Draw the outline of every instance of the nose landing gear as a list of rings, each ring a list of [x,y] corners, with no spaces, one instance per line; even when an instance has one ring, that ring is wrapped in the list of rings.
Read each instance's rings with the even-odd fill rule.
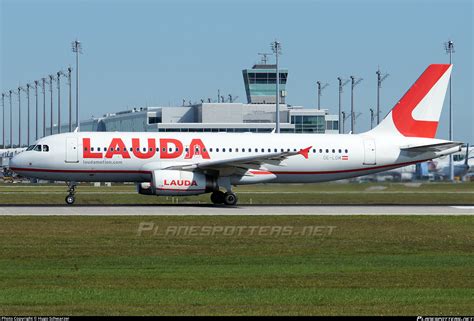
[[[65,201],[68,205],[72,205],[75,201],[75,189],[77,184],[73,182],[69,182],[67,183],[68,187],[68,193],[70,193],[66,196]]]

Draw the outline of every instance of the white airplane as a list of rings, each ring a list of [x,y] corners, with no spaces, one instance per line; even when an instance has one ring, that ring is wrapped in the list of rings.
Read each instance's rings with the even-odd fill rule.
[[[474,156],[469,156],[473,153],[473,148],[470,148],[468,143],[467,146],[462,148],[461,152],[453,154],[453,166],[454,176],[461,177],[466,175],[474,169]],[[436,176],[443,179],[449,178],[450,175],[449,158],[445,156],[430,162],[430,170]]]
[[[461,147],[460,151],[453,154],[453,168],[455,177],[463,177],[474,170],[474,156],[468,156],[473,153],[474,149],[467,144],[467,147]],[[448,179],[450,175],[449,160],[448,154],[431,161],[426,162],[426,168],[425,175],[433,177],[435,179]],[[417,177],[417,172],[416,165],[410,165],[406,166],[382,172],[375,175],[379,178],[383,178],[387,176],[403,181],[410,181]]]
[[[16,155],[26,150],[26,148],[20,147],[18,148],[14,148],[0,149],[0,166],[3,170],[3,168],[8,168],[9,164],[9,160]]]
[[[211,193],[211,201],[217,204],[236,205],[237,197],[232,191],[232,186],[261,183],[307,183],[331,181],[370,174],[429,160],[458,151],[462,143],[435,139],[436,132],[452,67],[447,64],[431,64],[377,127],[367,132],[359,134],[324,134],[182,133],[121,132],[78,132],[53,135],[40,139],[26,151],[14,157],[11,162],[11,169],[23,176],[49,180],[66,181],[70,191],[66,199],[67,204],[74,203],[76,182],[136,182],[139,194],[177,196]]]

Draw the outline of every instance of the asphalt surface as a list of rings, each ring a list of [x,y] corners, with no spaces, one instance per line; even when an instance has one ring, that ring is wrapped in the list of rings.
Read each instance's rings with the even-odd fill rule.
[[[71,206],[49,206],[41,205],[15,206],[0,206],[0,216],[23,216],[27,215],[38,216],[55,216],[59,215],[74,216],[146,216],[154,215],[165,216],[179,216],[198,215],[202,216],[239,215],[474,215],[474,206],[403,205],[348,205],[344,206],[332,205],[315,206],[311,205],[246,205],[231,207],[207,205],[142,205],[132,206],[128,205],[106,206],[75,205]]]

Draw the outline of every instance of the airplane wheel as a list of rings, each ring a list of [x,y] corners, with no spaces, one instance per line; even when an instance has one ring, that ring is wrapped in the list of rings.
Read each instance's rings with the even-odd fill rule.
[[[68,205],[72,205],[75,201],[75,197],[73,195],[70,195],[66,196],[65,200]]]
[[[215,204],[223,204],[225,201],[225,197],[224,193],[220,191],[216,191],[211,194],[211,202]]]
[[[236,194],[235,194],[231,192],[226,192],[224,196],[224,203],[227,205],[236,205],[238,200]]]

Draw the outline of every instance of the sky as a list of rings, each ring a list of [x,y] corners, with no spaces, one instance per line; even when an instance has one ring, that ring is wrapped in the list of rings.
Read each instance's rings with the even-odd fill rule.
[[[196,102],[209,97],[215,99],[217,91],[239,97],[236,101],[247,102],[241,71],[259,61],[258,52],[270,52],[270,43],[276,39],[282,43],[281,68],[288,68],[287,103],[314,109],[317,102],[316,80],[329,83],[321,98],[321,106],[337,114],[338,98],[337,77],[357,76],[363,79],[354,92],[355,110],[361,114],[356,123],[357,133],[370,128],[370,108],[376,107],[377,67],[389,75],[381,86],[381,118],[388,112],[429,64],[450,62],[444,48],[444,42],[454,40],[452,96],[454,116],[454,140],[474,143],[473,68],[473,1],[467,0],[382,0],[374,1],[322,0],[318,1],[300,0],[285,1],[277,0],[204,0],[200,1],[90,0],[0,0],[0,91],[4,92],[75,65],[75,57],[71,50],[71,41],[79,39],[84,47],[80,58],[80,118],[84,119],[135,107],[181,105],[183,100]],[[446,98],[437,134],[438,138],[448,139],[448,102]],[[343,110],[350,111],[350,86],[345,86],[343,97]],[[67,106],[66,80],[62,80],[62,105]],[[68,116],[64,107],[62,123]],[[14,143],[17,128],[14,120]],[[26,103],[22,103],[22,111],[26,110]],[[19,101],[13,98],[14,107]]]

